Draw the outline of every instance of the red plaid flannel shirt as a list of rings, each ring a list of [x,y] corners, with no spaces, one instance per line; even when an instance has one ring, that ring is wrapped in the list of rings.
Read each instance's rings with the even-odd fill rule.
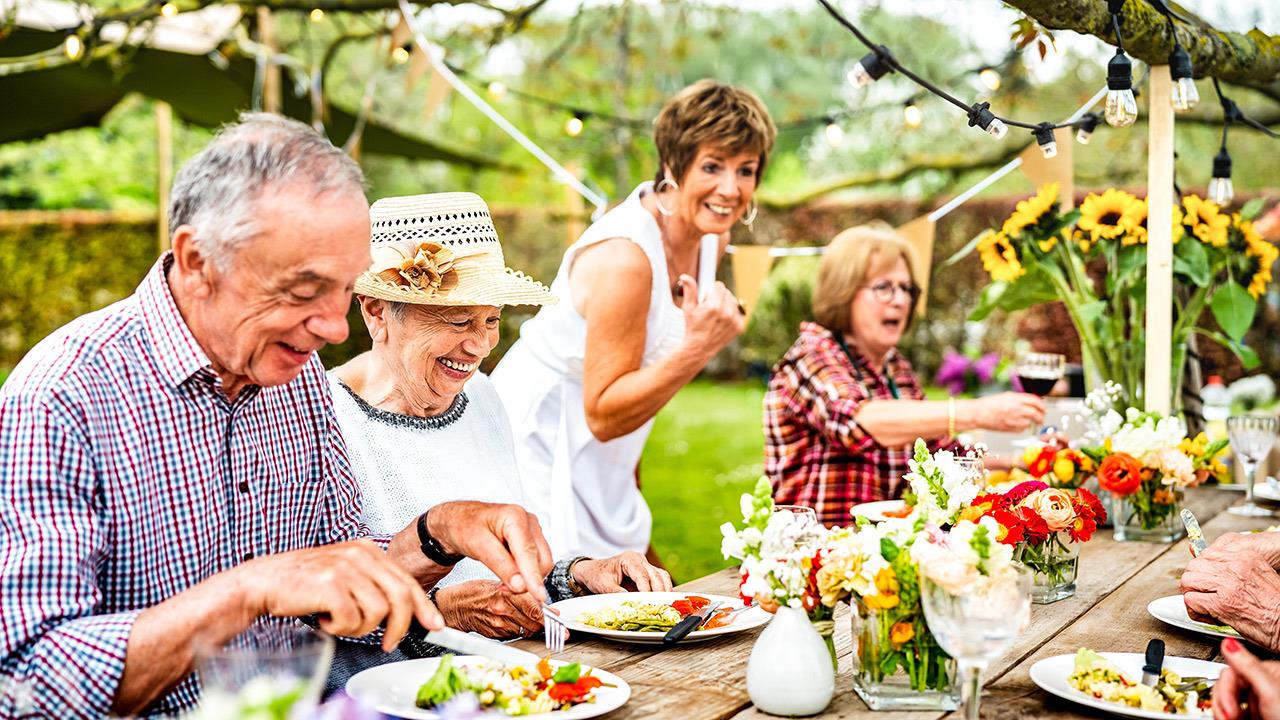
[[[849,525],[852,504],[898,498],[906,487],[902,477],[908,470],[910,445],[896,448],[884,447],[854,421],[861,407],[868,400],[893,400],[894,396],[885,375],[875,371],[865,357],[855,352],[862,381],[833,333],[817,323],[802,322],[800,336],[775,367],[764,402],[765,470],[773,486],[775,502],[815,507],[820,521],[828,525]],[[900,400],[924,400],[924,394],[909,362],[894,350],[887,357],[884,369],[897,385]],[[929,446],[936,450],[936,438]]]

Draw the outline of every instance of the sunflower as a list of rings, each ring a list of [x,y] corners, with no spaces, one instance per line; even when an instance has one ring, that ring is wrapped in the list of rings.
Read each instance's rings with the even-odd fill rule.
[[[1219,206],[1212,202],[1201,198],[1195,195],[1190,195],[1183,198],[1183,205],[1185,213],[1184,223],[1191,228],[1193,234],[1203,242],[1217,248],[1226,247],[1228,240],[1228,229],[1231,224],[1231,217],[1221,212]]]
[[[1266,287],[1272,279],[1272,268],[1280,254],[1280,248],[1267,241],[1256,231],[1251,221],[1245,220],[1236,215],[1236,226],[1241,232],[1246,242],[1245,257],[1253,260],[1255,264],[1251,268],[1253,273],[1247,290],[1252,297],[1259,298],[1265,293]]]
[[[1101,195],[1091,194],[1086,197],[1080,208],[1080,218],[1077,225],[1080,230],[1089,234],[1091,242],[1114,239],[1128,234],[1135,225],[1135,217],[1141,212],[1141,202],[1134,196],[1126,192],[1112,188],[1107,190]]]
[[[1015,281],[1026,272],[1019,259],[1017,251],[1004,234],[989,230],[981,236],[977,246],[984,268],[991,276],[993,280],[1007,282]]]
[[[1147,223],[1149,211],[1149,205],[1148,200],[1144,198],[1140,204],[1140,210],[1133,213],[1131,217],[1135,222],[1129,233],[1122,240],[1122,245],[1129,246],[1148,243],[1148,232]],[[1173,234],[1172,241],[1175,245],[1182,237],[1184,233],[1182,222],[1184,218],[1180,206],[1174,205],[1172,211],[1172,220]]]
[[[1082,232],[1079,228],[1070,229],[1070,235],[1064,239],[1076,242],[1082,253],[1087,255],[1094,246],[1094,243],[1090,234]]]
[[[1002,226],[1001,233],[1008,237],[1018,236],[1025,228],[1037,226],[1052,210],[1056,204],[1060,187],[1059,182],[1052,182],[1041,187],[1035,195],[1020,201],[1016,205],[1014,211]]]

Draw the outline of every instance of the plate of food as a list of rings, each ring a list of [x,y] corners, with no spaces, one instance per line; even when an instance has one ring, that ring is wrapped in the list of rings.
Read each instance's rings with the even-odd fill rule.
[[[854,518],[862,517],[872,522],[881,522],[891,519],[908,517],[913,508],[900,499],[892,500],[863,503],[851,507],[850,513]]]
[[[1154,600],[1148,604],[1147,609],[1152,616],[1164,622],[1177,627],[1212,636],[1241,638],[1240,634],[1228,625],[1216,625],[1197,621],[1190,618],[1182,595],[1173,595]]]
[[[612,673],[578,664],[544,659],[534,667],[504,665],[478,656],[449,655],[389,663],[365,670],[351,677],[346,684],[346,692],[357,701],[387,715],[418,720],[433,720],[442,717],[450,703],[470,704],[499,715],[534,715],[561,720],[592,718],[615,710],[626,703],[631,694],[630,685]]]
[[[740,600],[724,596],[681,592],[631,592],[593,595],[573,598],[554,603],[552,607],[560,612],[560,617],[571,631],[592,634],[611,639],[636,643],[662,643],[664,635],[689,614],[703,610],[710,603],[719,602],[723,603],[701,629],[693,631],[681,642],[686,643],[706,640],[759,627],[768,623],[773,616],[758,607],[745,608]]]
[[[1145,655],[1136,653],[1099,653],[1082,647],[1076,654],[1061,655],[1040,660],[1031,667],[1030,675],[1033,682],[1049,693],[1085,706],[1124,716],[1156,720],[1210,717],[1210,687],[1226,666],[1219,663],[1180,657],[1165,657],[1160,678],[1154,686],[1140,683]]]

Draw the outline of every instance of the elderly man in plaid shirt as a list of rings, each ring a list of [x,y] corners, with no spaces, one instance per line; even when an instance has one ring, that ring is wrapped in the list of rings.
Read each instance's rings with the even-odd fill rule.
[[[195,706],[200,688],[192,670],[195,645],[226,643],[254,624],[314,614],[329,633],[362,636],[384,626],[383,648],[394,648],[414,618],[430,628],[442,624],[424,591],[465,554],[486,563],[514,591],[543,595],[541,579],[552,563],[536,520],[516,506],[446,502],[395,536],[363,539],[359,499],[316,350],[344,340],[354,278],[369,265],[369,215],[359,168],[314,131],[300,123],[271,116],[250,116],[226,130],[178,173],[172,200],[173,251],[161,257],[132,296],[61,328],[30,352],[0,392],[0,716],[72,717],[176,713]]]

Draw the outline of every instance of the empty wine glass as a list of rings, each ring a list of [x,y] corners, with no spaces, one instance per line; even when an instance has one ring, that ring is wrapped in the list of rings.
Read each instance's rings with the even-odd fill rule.
[[[1004,577],[984,582],[975,590],[956,594],[922,574],[920,578],[921,599],[928,627],[940,646],[956,660],[960,669],[966,720],[978,720],[983,673],[992,661],[1004,654],[1012,645],[1029,621],[1031,601],[1032,575],[1023,565],[1014,562],[1014,572]]]
[[[980,487],[986,487],[986,472],[983,458],[975,455],[955,455],[954,461],[966,478],[970,480]]]
[[[312,631],[304,626],[283,621],[269,621],[252,627],[223,647],[199,647],[196,653],[196,664],[203,690],[200,707],[195,718],[257,717],[256,713],[271,713],[263,716],[296,718],[309,717],[319,701],[334,653],[334,642],[331,636]]]
[[[813,524],[817,524],[817,514],[815,509],[811,507],[799,505],[774,505],[774,513],[783,512],[788,512],[798,516],[801,521]]]
[[[1245,501],[1243,505],[1235,506],[1228,509],[1230,513],[1244,516],[1269,517],[1273,515],[1272,511],[1255,503],[1254,489],[1258,465],[1270,450],[1280,432],[1280,419],[1274,416],[1254,415],[1230,416],[1227,421],[1228,436],[1233,450],[1242,463],[1245,474]]]

